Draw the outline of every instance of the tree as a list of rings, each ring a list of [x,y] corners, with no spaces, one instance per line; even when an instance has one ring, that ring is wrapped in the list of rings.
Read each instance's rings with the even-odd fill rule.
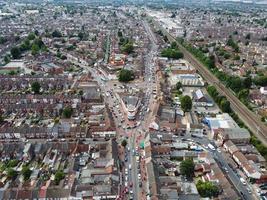
[[[198,191],[201,197],[205,197],[203,198],[210,197],[208,198],[217,197],[219,194],[219,190],[218,186],[214,185],[212,182],[206,181],[208,182],[204,182],[200,180],[199,180],[196,185]]]
[[[17,166],[18,162],[18,160],[12,159],[14,160],[9,160],[7,164],[8,169],[9,168],[13,168]]]
[[[34,33],[37,37],[39,35],[39,31],[37,30],[35,30]]]
[[[21,45],[20,44],[20,49],[21,51],[25,51],[30,50],[31,44],[30,45],[30,40],[29,39],[25,39]]]
[[[207,87],[207,90],[210,96],[214,98],[218,96],[219,92],[218,94],[216,87],[212,85],[211,85]]]
[[[121,147],[122,146],[125,148],[127,145],[127,140],[124,139],[121,143]]]
[[[39,94],[40,92],[40,90],[41,86],[39,82],[33,82],[31,85],[31,89],[35,94]]]
[[[39,46],[37,44],[33,44],[31,48],[31,54],[34,55],[34,56],[38,54],[40,49],[39,50]]]
[[[221,100],[220,105],[220,109],[221,107],[222,112],[231,113],[232,111],[230,106],[230,102],[226,99],[222,99],[224,100]]]
[[[232,47],[233,48],[235,52],[239,52],[239,47],[236,42],[231,38],[233,37],[230,37],[227,42],[227,45]]]
[[[29,167],[29,166],[24,165],[22,168],[22,171],[21,171],[25,182],[26,181],[30,178],[32,172]]]
[[[72,108],[68,106],[69,107],[64,108],[63,113],[63,117],[67,118],[71,118],[71,117],[73,113],[73,109]]]
[[[6,55],[4,58],[4,61],[6,64],[10,62],[10,60],[9,56]]]
[[[239,91],[237,95],[240,100],[247,100],[247,99],[249,95],[249,90],[247,89],[241,89],[243,90]]]
[[[260,86],[264,86],[262,87],[267,86],[267,76],[258,76],[254,78],[253,81],[255,85]]]
[[[30,40],[34,40],[36,36],[34,33],[30,33],[27,38]]]
[[[249,32],[245,37],[246,40],[250,40],[251,38],[251,34]]]
[[[118,33],[118,37],[122,37],[123,36],[122,31],[119,30]]]
[[[17,175],[18,175],[17,171],[12,168],[8,168],[7,171],[7,177],[10,179],[14,180]]]
[[[62,37],[62,35],[60,31],[56,30],[55,29],[52,33],[52,37]]]
[[[122,50],[123,52],[128,54],[132,53],[134,49],[133,44],[132,42],[130,42],[126,43],[126,44],[122,46]]]
[[[65,175],[63,171],[62,170],[58,170],[55,174],[55,182],[57,186],[63,178],[64,180]]]
[[[21,52],[19,48],[17,47],[13,47],[11,50],[11,54],[14,59],[19,59],[21,55]]]
[[[8,74],[12,76],[16,74],[17,73],[13,70],[9,71]]]
[[[0,122],[1,124],[4,120],[4,118],[2,114],[0,112]]]
[[[189,159],[187,159],[183,160],[180,164],[180,173],[188,178],[192,178],[194,174],[194,168],[195,166],[193,160]]]
[[[248,77],[246,77],[243,82],[245,88],[250,89],[250,88],[252,84],[252,80],[250,76]]]
[[[171,47],[172,49],[176,49],[177,47],[177,43],[175,41],[171,43]]]
[[[84,33],[83,32],[79,32],[78,35],[78,36],[81,41],[84,37]]]
[[[191,98],[187,95],[182,97],[181,98],[181,107],[184,112],[189,112],[192,108],[192,102]]]
[[[184,55],[182,55],[184,54],[177,49],[167,48],[165,50],[164,48],[161,52],[161,56],[164,57],[170,58],[177,59],[183,58]]]
[[[176,90],[180,90],[182,88],[182,84],[179,80],[176,84]]]
[[[134,75],[132,71],[130,70],[125,69],[121,69],[118,76],[119,81],[124,82],[128,82],[134,79]]]
[[[0,36],[0,44],[3,44],[7,42],[7,39],[4,37]]]

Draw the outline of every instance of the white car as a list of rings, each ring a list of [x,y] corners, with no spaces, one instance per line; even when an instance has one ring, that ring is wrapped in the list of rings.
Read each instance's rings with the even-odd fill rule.
[[[129,170],[131,170],[131,164],[129,164]]]
[[[139,172],[138,177],[139,181],[141,178],[141,174]]]
[[[125,168],[125,174],[128,175],[128,170],[129,169]]]

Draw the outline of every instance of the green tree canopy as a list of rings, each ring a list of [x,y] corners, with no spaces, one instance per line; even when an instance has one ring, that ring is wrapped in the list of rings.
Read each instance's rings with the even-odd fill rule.
[[[133,52],[134,48],[133,43],[131,42],[129,42],[125,44],[121,47],[121,50],[125,53],[129,54]]]
[[[31,54],[35,56],[36,55],[38,54],[40,49],[38,45],[37,44],[33,44],[31,48]]]
[[[182,52],[181,52],[177,49],[169,48],[165,48],[167,49],[163,49],[161,52],[161,56],[164,57],[175,59],[179,59],[184,57],[182,56],[184,56]]]
[[[14,180],[18,174],[17,171],[12,168],[8,168],[7,171],[7,176],[9,179],[13,179]]]
[[[125,69],[121,69],[118,76],[118,80],[122,82],[128,82],[134,79],[134,75],[132,71],[130,70]]]
[[[191,96],[186,95],[186,96],[181,97],[181,107],[184,112],[189,112],[192,108],[192,101],[190,97]]]
[[[29,167],[29,166],[24,165],[22,168],[22,171],[21,171],[25,182],[26,181],[30,178],[32,172]]]
[[[82,40],[84,39],[85,34],[83,32],[79,32],[78,35],[79,39]]]
[[[68,106],[69,107],[64,108],[63,113],[63,117],[67,118],[71,118],[71,117],[73,113],[73,109],[72,108]]]
[[[232,37],[228,39],[227,44],[227,45],[232,47],[233,48],[235,52],[239,52],[239,47],[237,43],[232,39]]]
[[[194,174],[194,167],[195,167],[194,163],[192,159],[187,159],[183,160],[180,164],[180,173],[188,178],[192,178]]]
[[[230,102],[226,99],[222,99],[224,100],[221,100],[220,105],[220,109],[221,107],[222,112],[231,113],[232,111],[230,106]]]
[[[127,145],[127,140],[124,139],[121,143],[121,145],[125,148]]]
[[[63,171],[62,170],[58,170],[55,174],[55,182],[57,186],[63,178],[64,180],[65,175]]]
[[[27,38],[30,40],[34,40],[36,36],[35,33],[34,34],[33,32],[29,34]]]
[[[245,88],[250,89],[250,88],[252,84],[252,80],[250,76],[248,77],[246,77],[243,82]]]
[[[3,44],[7,42],[7,39],[4,37],[0,36],[0,44]]]
[[[212,197],[217,197],[219,194],[219,190],[218,186],[214,185],[212,182],[206,181],[208,182],[202,182],[204,181],[199,180],[196,185],[196,186],[201,197],[207,197],[211,198]]]
[[[14,59],[19,59],[21,55],[21,52],[19,48],[17,47],[13,47],[11,50],[11,54]]]
[[[39,94],[40,93],[40,89],[41,87],[40,83],[36,81],[37,82],[33,82],[31,85],[31,89],[35,94]]]
[[[182,88],[182,84],[179,80],[176,84],[176,90],[180,90]]]
[[[52,37],[62,37],[62,35],[60,31],[56,30],[55,29],[52,33]]]

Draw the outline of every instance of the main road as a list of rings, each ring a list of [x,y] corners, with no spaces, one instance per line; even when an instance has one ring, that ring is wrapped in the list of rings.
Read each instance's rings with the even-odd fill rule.
[[[219,93],[227,97],[231,104],[231,107],[233,110],[250,130],[263,142],[266,146],[267,144],[267,127],[260,119],[257,115],[246,107],[235,95],[232,90],[231,90],[221,83],[219,79],[212,74],[204,65],[200,62],[186,49],[168,32],[157,23],[159,22],[153,21],[155,26],[162,30],[163,34],[167,36],[170,42],[174,42],[173,41],[177,42],[179,48],[184,55],[185,59],[187,59],[198,71],[202,76],[209,84],[214,85],[217,89]]]

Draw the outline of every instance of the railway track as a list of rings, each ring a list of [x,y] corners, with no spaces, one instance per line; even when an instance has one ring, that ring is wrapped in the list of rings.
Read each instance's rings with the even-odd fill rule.
[[[186,49],[171,35],[164,29],[164,30],[154,21],[155,25],[162,30],[163,34],[167,36],[170,42],[174,42],[173,41],[177,42],[179,48],[184,55],[185,59],[187,59],[198,71],[203,78],[210,84],[214,85],[217,89],[219,93],[227,97],[228,100],[231,104],[231,108],[251,131],[263,144],[267,146],[267,127],[256,114],[247,108],[234,94],[231,90],[224,85],[199,61]]]

